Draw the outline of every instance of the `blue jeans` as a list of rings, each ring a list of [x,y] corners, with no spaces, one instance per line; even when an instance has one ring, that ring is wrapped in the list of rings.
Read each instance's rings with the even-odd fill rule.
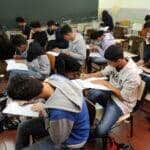
[[[104,107],[104,113],[103,113],[101,121],[99,122],[96,128],[96,137],[101,137],[105,136],[112,127],[116,122],[119,118],[119,117],[123,115],[123,112],[122,111],[113,100],[111,97],[111,92],[104,91],[91,89],[88,91],[87,98],[95,103],[97,102]]]

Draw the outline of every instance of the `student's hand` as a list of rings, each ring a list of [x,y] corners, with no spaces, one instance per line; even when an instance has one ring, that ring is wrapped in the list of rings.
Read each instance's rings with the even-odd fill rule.
[[[54,48],[53,51],[55,52],[59,52],[62,51],[58,48]]]
[[[42,112],[44,109],[44,104],[40,102],[39,102],[35,104],[34,105],[33,103],[32,110],[38,112]]]
[[[80,78],[84,80],[84,79],[88,79],[88,78],[92,77],[91,74],[82,74],[81,73]]]
[[[140,66],[144,65],[144,60],[139,60],[137,63],[138,66]]]
[[[18,55],[14,55],[13,58],[17,60],[23,59],[22,56]]]

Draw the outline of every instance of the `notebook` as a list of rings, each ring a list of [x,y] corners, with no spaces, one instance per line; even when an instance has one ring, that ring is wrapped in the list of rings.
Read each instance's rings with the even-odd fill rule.
[[[7,66],[6,70],[8,71],[15,70],[23,70],[28,71],[28,66],[24,63],[14,61],[16,60],[10,59],[12,60],[6,60]]]
[[[90,81],[98,80],[101,78],[96,78],[94,79],[90,79],[84,80],[80,79],[72,80],[72,81],[79,89],[84,90],[82,89],[87,89],[91,88],[92,89],[96,89],[108,91],[112,91],[110,89],[105,86],[101,84],[95,84]]]
[[[33,104],[29,104],[24,106],[20,106],[18,103],[13,101],[14,102],[10,101],[12,102],[8,103],[6,107],[3,111],[4,114],[9,114],[22,116],[33,117],[38,117],[39,115],[39,113],[34,111],[32,111],[32,108],[31,110]]]

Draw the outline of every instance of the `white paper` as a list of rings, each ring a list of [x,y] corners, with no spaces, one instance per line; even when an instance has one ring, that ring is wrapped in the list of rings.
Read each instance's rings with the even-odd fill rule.
[[[14,60],[6,60],[7,66],[7,70],[6,68],[7,71],[16,70],[23,70],[28,71],[28,66],[24,63],[19,63]]]
[[[138,56],[135,54],[133,54],[129,52],[125,51],[124,54],[125,59],[126,58],[130,58]]]
[[[96,52],[92,52],[91,54],[90,52],[90,57],[99,57],[97,58],[103,57],[99,54],[101,53]]]
[[[78,88],[82,90],[85,89],[91,88],[92,89],[97,89],[109,91],[111,90],[109,89],[103,85],[99,84],[95,84],[91,82],[85,80],[77,79],[76,80],[72,80],[72,81]],[[97,78],[96,80],[98,80]]]
[[[59,52],[56,52],[50,51],[46,53],[54,56],[55,56],[55,57],[59,55]]]
[[[39,115],[39,113],[31,110],[33,104],[31,104],[23,106],[18,106],[20,105],[16,102],[10,102],[3,111],[3,113],[9,114],[22,116],[33,117],[38,117]]]

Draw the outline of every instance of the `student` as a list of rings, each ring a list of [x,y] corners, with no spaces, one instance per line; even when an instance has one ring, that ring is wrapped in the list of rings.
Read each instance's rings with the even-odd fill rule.
[[[29,37],[31,29],[27,24],[27,23],[25,19],[21,17],[17,17],[16,20],[17,23],[19,28],[22,32],[27,38],[28,40],[29,38]]]
[[[15,52],[15,50],[11,44],[11,43],[6,34],[5,35],[5,31],[4,33],[1,29],[0,32],[0,60],[4,60],[8,59],[13,58],[13,56]]]
[[[110,33],[104,33],[104,31],[96,31],[92,33],[90,37],[90,39],[96,41],[94,42],[98,44],[96,45],[97,44],[93,45],[90,46],[92,50],[99,52],[99,53],[101,57],[97,57],[91,58],[91,61],[95,63],[101,63],[105,62],[103,63],[107,62],[105,58],[104,57],[104,53],[106,49],[112,45],[115,45],[116,43],[114,38],[112,34]]]
[[[141,79],[139,75],[139,71],[137,66],[136,65],[132,60],[133,59],[125,59],[123,55],[123,50],[119,48],[116,46],[112,45],[105,51],[105,55],[104,55],[107,60],[109,65],[102,71],[100,72],[85,75],[84,78],[93,77],[99,77],[106,76],[109,78],[109,82],[104,80],[100,80],[92,81],[96,84],[101,84],[109,88],[112,92],[105,92],[101,90],[92,90],[94,89],[89,90],[88,94],[88,98],[94,102],[97,102],[104,107],[104,113],[101,120],[98,124],[96,128],[96,132],[97,136],[101,137],[107,134],[108,132],[111,128],[116,122],[119,118],[121,116],[124,114],[132,112],[137,102],[139,87],[141,83]]]
[[[44,49],[47,43],[47,39],[48,41],[47,36],[47,35],[45,31],[42,31],[40,22],[38,21],[33,22],[31,23],[32,33],[33,31],[32,37],[29,38],[36,40],[34,41],[38,42]]]
[[[49,41],[47,46],[47,50],[52,50],[56,48],[64,49],[68,48],[68,41],[65,40],[61,34],[61,29],[59,25],[59,24],[52,20],[50,22],[49,20],[47,24],[48,28],[47,33],[50,33],[50,35],[53,31],[55,35],[55,40],[51,40]]]
[[[102,18],[103,24],[102,22],[101,26],[106,27],[108,26],[110,31],[112,31],[114,27],[113,19],[109,13],[108,11],[104,10],[102,13]]]
[[[44,50],[40,45],[40,44],[35,41],[33,42],[28,46],[27,40],[22,36],[18,35],[16,35],[13,40],[14,40],[13,44],[14,44],[17,49],[18,49],[21,54],[19,55],[15,55],[14,58],[16,59],[20,58],[24,59],[23,58],[27,60],[27,64],[29,69],[29,73],[28,71],[27,74],[32,75],[37,78],[42,80],[49,76],[50,72],[50,64],[49,60],[47,56],[44,52]],[[11,77],[13,72],[13,76],[17,73],[19,72],[14,70],[11,74]],[[18,71],[21,73],[25,74],[27,72]]]
[[[64,25],[61,29],[61,33],[63,36],[65,40],[69,41],[69,45],[68,49],[62,50],[61,51],[60,55],[58,56],[57,63],[57,70],[59,74],[64,74],[66,70],[67,71],[78,71],[80,68],[82,64],[83,66],[86,56],[86,44],[84,39],[82,35],[79,33],[72,31],[72,28],[68,25]],[[60,52],[60,49],[57,49],[55,50]]]
[[[24,148],[29,146],[29,140],[30,136],[35,137],[47,137],[37,142],[30,147],[25,150],[33,149],[40,150],[46,149],[44,150],[56,150],[54,149],[61,150],[66,149],[66,147],[71,148],[69,149],[79,148],[83,147],[87,140],[89,135],[89,119],[88,110],[81,91],[69,80],[61,76],[53,75],[45,80],[43,83],[31,77],[16,76],[12,78],[7,88],[9,97],[19,102],[23,102],[25,103],[29,102],[34,99],[41,98],[46,102],[42,103],[35,103],[32,108],[35,111],[40,112],[43,116],[36,119],[32,119],[22,122],[19,126],[17,132],[16,146],[16,150],[20,150]]]
[[[12,45],[16,48],[15,54],[14,54],[13,58],[16,59],[26,59],[27,57],[27,51],[29,47],[28,44],[27,40],[21,35],[15,35],[11,40]]]

